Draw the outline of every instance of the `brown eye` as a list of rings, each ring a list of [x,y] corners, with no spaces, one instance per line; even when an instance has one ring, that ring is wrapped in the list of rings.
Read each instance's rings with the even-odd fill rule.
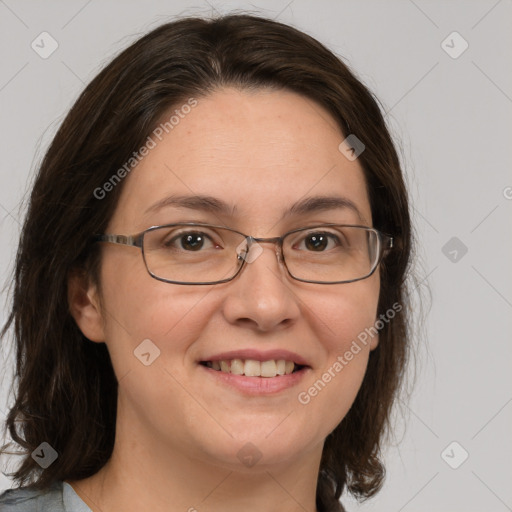
[[[188,234],[179,237],[181,249],[196,251],[202,248],[205,242],[205,237],[200,234]]]
[[[164,240],[162,245],[166,248],[170,249],[179,250],[190,252],[197,252],[204,248],[210,248],[216,246],[210,236],[202,232],[196,232],[186,231],[178,234],[167,240]]]
[[[323,250],[328,246],[328,241],[327,237],[323,234],[317,234],[313,235],[309,235],[306,239],[305,245],[308,249],[316,251],[319,250]]]
[[[340,245],[339,238],[335,235],[331,233],[323,232],[316,232],[312,233],[308,233],[299,244],[299,250],[303,244],[307,251],[314,252],[323,252],[330,248],[333,248]]]

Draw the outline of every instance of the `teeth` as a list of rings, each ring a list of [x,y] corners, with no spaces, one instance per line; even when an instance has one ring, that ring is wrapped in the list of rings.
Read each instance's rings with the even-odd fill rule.
[[[240,375],[244,374],[244,362],[239,359],[235,359],[231,361],[230,369],[232,374]]]
[[[253,360],[246,360],[244,366],[244,375],[254,377],[261,376],[261,364],[259,361]]]
[[[273,360],[269,360],[271,361],[267,361],[260,363],[261,368],[260,372],[261,371],[260,375],[263,377],[275,377],[277,374],[277,366],[275,361]],[[292,370],[293,372],[293,367],[294,365],[292,362]]]
[[[253,377],[262,377],[271,378],[280,375],[287,375],[292,373],[295,367],[294,361],[278,360],[270,360],[261,362],[256,360],[246,359],[248,360],[234,359],[232,360],[226,360],[207,362],[206,365],[213,369],[237,375],[243,375]]]
[[[286,361],[284,360],[278,360],[276,363],[276,371],[278,375],[283,375],[285,374],[286,366]]]

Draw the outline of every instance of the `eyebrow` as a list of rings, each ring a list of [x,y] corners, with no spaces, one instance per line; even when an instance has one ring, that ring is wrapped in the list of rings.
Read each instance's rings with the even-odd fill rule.
[[[192,209],[210,213],[226,215],[233,217],[237,210],[237,205],[230,205],[222,200],[212,196],[206,195],[172,195],[157,202],[148,208],[145,212],[145,214],[157,211],[166,207],[174,207]],[[301,215],[336,209],[348,209],[353,211],[358,217],[361,222],[365,223],[366,220],[354,202],[345,197],[339,196],[312,196],[298,201],[291,206],[283,215],[281,220],[294,215],[298,216]]]

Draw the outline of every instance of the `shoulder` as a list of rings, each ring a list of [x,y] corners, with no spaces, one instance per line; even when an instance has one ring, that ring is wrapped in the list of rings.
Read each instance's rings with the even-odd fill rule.
[[[4,512],[37,512],[41,511],[64,512],[62,493],[62,482],[59,481],[54,483],[50,488],[43,490],[39,490],[28,487],[23,487],[7,490],[0,495],[0,509]]]

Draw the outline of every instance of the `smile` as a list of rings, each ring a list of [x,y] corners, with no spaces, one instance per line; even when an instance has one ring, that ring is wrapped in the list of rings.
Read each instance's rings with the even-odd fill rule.
[[[312,370],[310,366],[302,366],[286,360],[268,360],[264,361],[235,359],[233,360],[203,361],[198,364],[198,368],[204,371],[206,378],[211,378],[215,385],[225,386],[229,389],[234,390],[246,396],[267,396],[276,394],[299,385]],[[278,374],[277,370],[282,371],[284,361],[284,374]],[[222,361],[224,369],[220,368]],[[238,371],[243,373],[234,373]]]
[[[233,359],[231,360],[207,361],[199,363],[216,371],[237,375],[242,375],[248,377],[255,377],[272,378],[291,374],[301,370],[303,366],[297,364],[292,361],[282,359],[276,360],[259,361],[252,359]]]

